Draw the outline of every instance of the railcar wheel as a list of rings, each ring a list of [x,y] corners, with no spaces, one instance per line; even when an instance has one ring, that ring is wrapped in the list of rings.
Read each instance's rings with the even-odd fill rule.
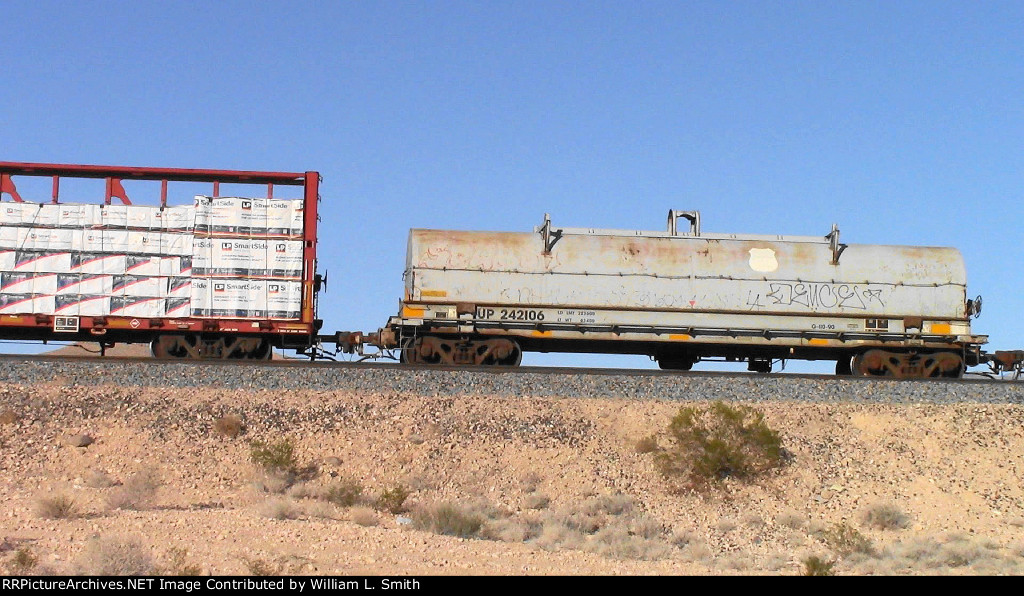
[[[853,374],[853,358],[849,356],[841,356],[836,363],[836,376],[848,376]]]
[[[155,358],[185,359],[186,358],[197,359],[201,358],[198,339],[193,335],[160,335],[151,343],[151,350]]]
[[[862,376],[882,376],[900,378],[960,378],[965,370],[964,361],[959,354],[952,352],[943,352],[920,354],[887,352],[889,351],[874,349],[855,356],[853,360],[853,373]]]
[[[413,339],[403,341],[400,357],[401,363],[458,366],[472,365],[491,366],[517,366],[521,363],[522,351],[518,343],[511,339],[503,338],[480,340],[464,340],[450,339],[432,336],[425,336]]]

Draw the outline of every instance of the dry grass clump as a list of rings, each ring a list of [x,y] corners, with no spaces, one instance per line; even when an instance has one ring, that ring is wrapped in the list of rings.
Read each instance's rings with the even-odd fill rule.
[[[162,480],[155,471],[147,469],[139,472],[130,477],[120,486],[114,489],[107,497],[107,504],[113,509],[136,510],[143,510],[151,507],[155,499],[157,491],[162,484]]]
[[[62,493],[58,493],[51,496],[44,496],[39,498],[36,504],[36,511],[38,516],[44,519],[71,519],[79,516],[80,512],[77,504],[75,500],[72,496]]]
[[[177,547],[173,547],[168,551],[167,558],[168,563],[162,570],[164,575],[177,576],[196,576],[201,575],[202,569],[199,565],[193,564],[188,562],[188,553],[187,549]]]
[[[383,490],[375,501],[375,506],[378,510],[385,511],[392,514],[399,514],[407,511],[406,502],[411,493],[405,486],[398,484]]]
[[[640,560],[654,560],[663,558],[670,553],[671,547],[667,542],[653,539],[653,536],[645,536],[633,533],[626,525],[614,524],[605,527],[595,533],[592,539],[587,541],[585,550],[610,558]]]
[[[7,567],[11,575],[27,575],[35,569],[38,563],[38,558],[26,547],[18,549],[7,562]]]
[[[529,510],[539,510],[548,508],[550,504],[550,497],[543,494],[535,493],[527,496],[523,502],[523,508]]]
[[[724,519],[720,519],[715,525],[715,530],[723,534],[727,534],[733,531],[738,527],[738,523],[735,520],[728,518]]]
[[[150,554],[136,538],[98,537],[89,540],[73,563],[76,574],[96,576],[129,576],[154,575],[157,570]]]
[[[213,425],[215,433],[221,436],[229,438],[235,438],[244,433],[245,429],[244,424],[239,416],[231,415],[227,415],[217,419]]]
[[[257,558],[244,558],[243,556],[242,560],[250,576],[277,576],[282,575],[285,570],[285,561],[280,559],[275,561],[269,561]]]
[[[775,520],[777,524],[794,530],[798,530],[803,528],[808,524],[806,517],[794,511],[788,511],[780,513],[776,516]]]
[[[377,514],[373,509],[366,507],[353,507],[349,514],[350,520],[360,526],[367,527],[377,526],[379,522]]]
[[[535,492],[539,487],[543,479],[537,472],[528,472],[520,478],[520,487],[523,492]]]
[[[299,510],[291,500],[282,498],[270,498],[263,502],[258,508],[258,512],[261,516],[269,519],[282,520],[291,520],[299,518]]]
[[[520,517],[518,518],[501,518],[487,521],[481,530],[481,536],[486,539],[513,543],[520,543],[537,537],[543,525],[537,519]]]
[[[644,514],[636,508],[631,498],[625,495],[613,494],[592,497],[575,507],[546,512],[529,529],[528,535],[536,536],[536,544],[547,550],[581,550],[616,559],[655,560],[669,555],[673,547],[667,530],[660,522]]]
[[[685,407],[672,419],[668,429],[672,444],[666,448],[658,448],[655,453],[655,463],[661,473],[671,479],[682,479],[692,488],[704,487],[729,477],[750,478],[783,464],[781,436],[767,425],[761,412],[747,406],[731,406],[720,401],[703,408]]]
[[[87,487],[95,489],[105,489],[115,486],[119,483],[103,471],[93,470],[89,470],[83,478],[83,482]]]
[[[442,502],[423,506],[416,509],[412,514],[413,523],[416,528],[430,531],[439,534],[465,538],[477,536],[483,526],[485,520],[480,514],[467,508],[454,503],[446,502]]]
[[[1005,557],[1001,554],[999,545],[969,539],[961,535],[953,535],[940,540],[933,537],[918,538],[892,545],[880,555],[894,566],[908,570],[921,570],[931,573],[945,573],[955,569],[968,568],[977,573],[992,574],[1017,574],[1021,572],[1020,562],[1011,557]]]
[[[656,436],[654,435],[649,435],[638,440],[634,446],[634,451],[639,454],[644,454],[656,452],[659,448]]]
[[[894,503],[884,502],[870,504],[862,513],[862,520],[865,525],[872,528],[883,530],[906,529],[910,524],[910,518],[899,509]]]

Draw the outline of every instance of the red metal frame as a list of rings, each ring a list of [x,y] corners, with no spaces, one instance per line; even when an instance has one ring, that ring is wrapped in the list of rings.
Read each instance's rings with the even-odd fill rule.
[[[212,182],[214,189],[213,196],[219,196],[219,183],[266,184],[268,198],[273,198],[273,185],[302,186],[304,215],[303,248],[302,305],[300,321],[283,321],[264,319],[150,318],[136,317],[79,317],[79,327],[96,341],[102,341],[109,334],[112,340],[125,342],[134,337],[150,337],[160,332],[193,332],[235,334],[261,334],[281,336],[316,335],[315,316],[314,277],[316,273],[317,216],[320,176],[315,170],[297,173],[229,170],[158,168],[12,162],[0,162],[0,201],[6,192],[16,202],[23,202],[11,175],[53,177],[52,203],[58,203],[60,177],[106,179],[104,202],[109,205],[112,198],[118,198],[125,204],[132,204],[122,185],[122,180],[152,180],[161,182],[160,205],[166,206],[168,181],[181,182]],[[20,328],[36,336],[46,328],[53,329],[53,315],[0,315],[0,329]],[[66,335],[54,333],[44,338],[55,340],[69,339]]]

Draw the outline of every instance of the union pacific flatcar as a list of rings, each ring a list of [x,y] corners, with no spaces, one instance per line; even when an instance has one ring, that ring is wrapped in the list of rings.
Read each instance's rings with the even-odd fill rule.
[[[454,365],[517,365],[524,351],[646,354],[665,369],[688,369],[705,358],[746,362],[751,371],[769,372],[775,359],[835,360],[838,374],[960,377],[967,366],[979,364],[986,337],[972,333],[970,321],[980,311],[981,299],[967,299],[965,265],[958,250],[951,248],[843,244],[836,226],[825,236],[764,236],[703,233],[698,212],[670,211],[666,231],[605,230],[555,227],[548,216],[532,233],[478,232],[415,229],[410,232],[400,312],[374,335],[350,337],[348,347],[364,342],[384,349],[399,348],[403,362]]]

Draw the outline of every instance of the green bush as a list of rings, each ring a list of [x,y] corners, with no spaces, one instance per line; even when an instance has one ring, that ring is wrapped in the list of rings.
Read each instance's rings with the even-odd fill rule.
[[[363,492],[363,486],[356,480],[342,478],[338,481],[327,487],[323,495],[323,499],[341,507],[349,507],[356,504],[359,500]]]
[[[376,501],[376,508],[383,511],[386,511],[392,514],[398,514],[406,511],[405,502],[411,492],[400,484],[383,490]]]
[[[667,432],[673,444],[666,448],[659,448],[655,456],[656,467],[668,478],[685,478],[693,485],[703,485],[729,477],[748,478],[783,464],[783,451],[780,434],[768,427],[761,412],[746,406],[731,406],[719,401],[705,408],[685,407],[672,419]]]
[[[804,566],[804,576],[831,576],[835,575],[833,568],[834,568],[835,562],[816,556],[811,556],[803,560]]]
[[[295,474],[298,468],[294,453],[294,447],[290,441],[284,440],[271,444],[259,440],[250,441],[250,458],[253,463],[269,474]]]

